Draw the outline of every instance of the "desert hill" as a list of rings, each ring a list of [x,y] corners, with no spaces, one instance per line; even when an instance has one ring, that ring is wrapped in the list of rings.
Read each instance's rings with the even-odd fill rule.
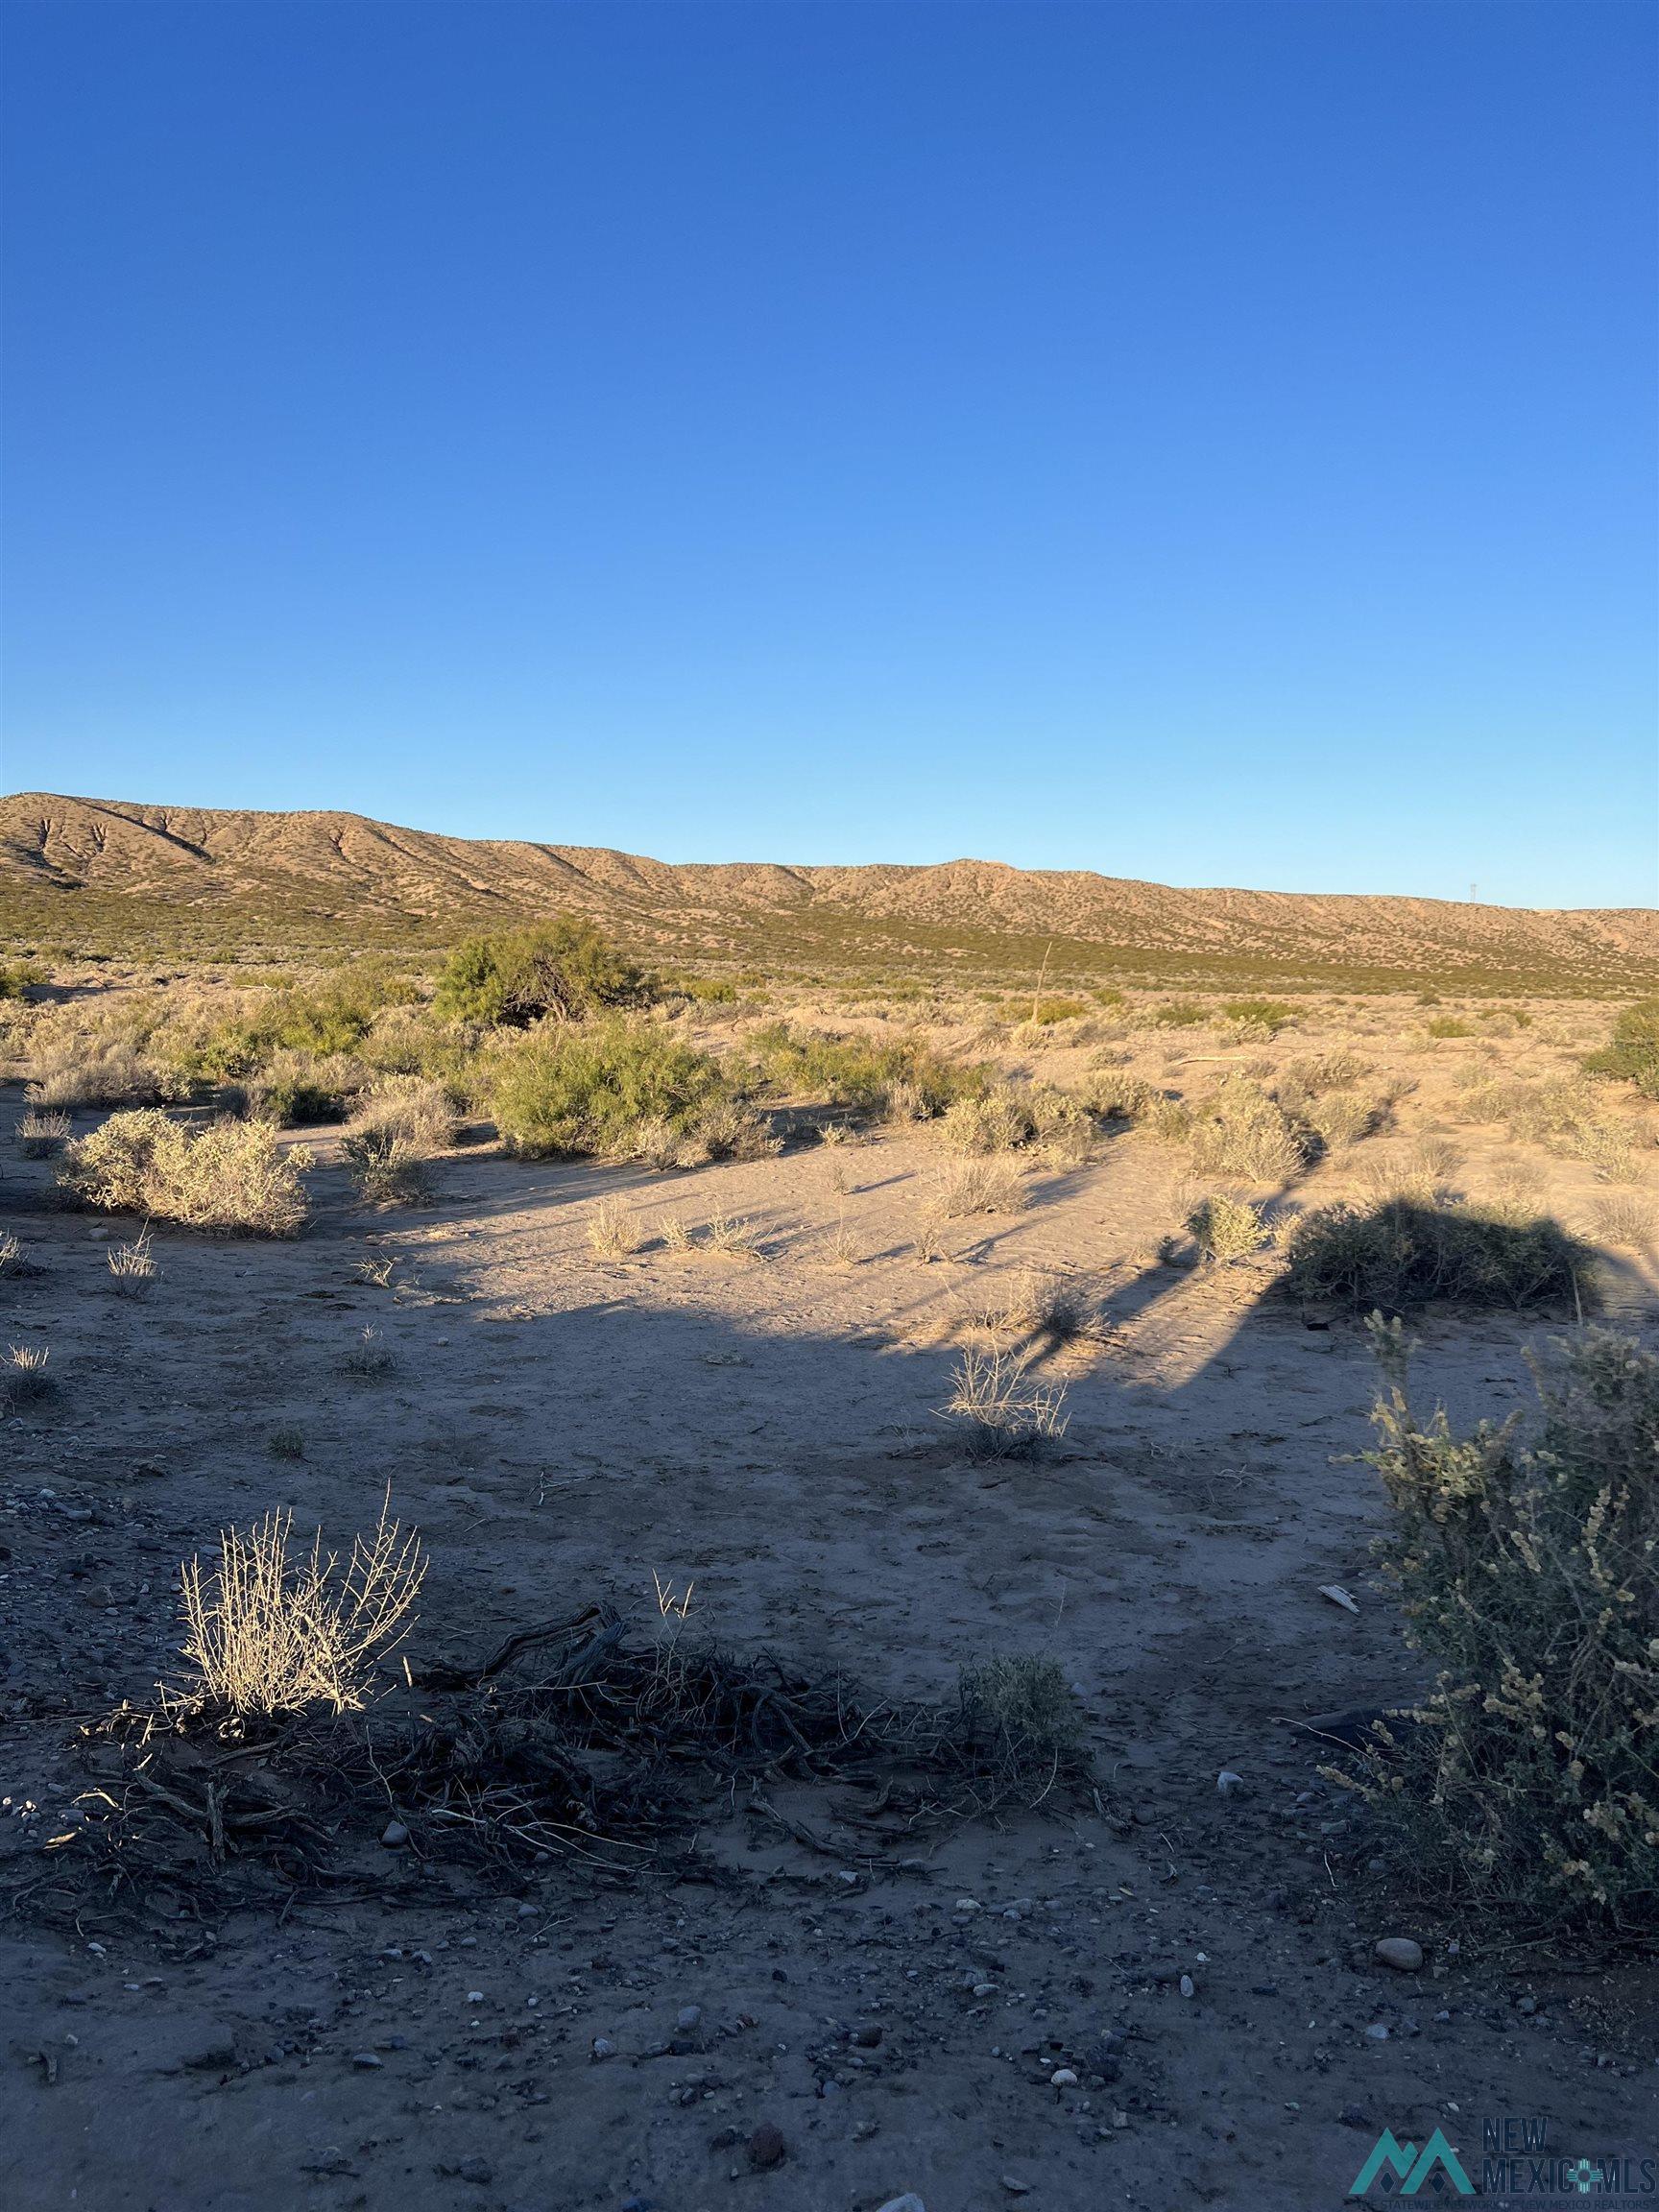
[[[1629,989],[1659,981],[1659,914],[1644,909],[1526,910],[1410,898],[1175,888],[1075,871],[1033,871],[971,859],[927,866],[673,865],[607,849],[444,836],[339,812],[212,810],[27,793],[0,800],[0,921],[9,938],[231,948],[238,944],[443,942],[483,923],[572,908],[589,911],[633,943],[685,958],[777,958],[819,966],[952,962],[978,973],[1028,966],[1053,939],[1052,974],[1143,974],[1369,982],[1439,979],[1494,985]]]

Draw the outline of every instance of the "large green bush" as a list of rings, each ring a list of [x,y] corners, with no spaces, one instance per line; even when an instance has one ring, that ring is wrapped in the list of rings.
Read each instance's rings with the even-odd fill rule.
[[[327,1056],[352,1053],[368,1036],[377,1015],[386,1007],[406,1002],[414,996],[413,985],[375,963],[342,967],[313,985],[287,985],[252,996],[229,1018],[212,1022],[182,1040],[168,1055],[171,1065],[191,1083],[235,1081],[268,1069],[279,1055]]]
[[[1381,1441],[1373,1455],[1395,1516],[1382,1559],[1403,1599],[1411,1639],[1440,1669],[1433,1689],[1405,1725],[1391,1728],[1346,1781],[1402,1832],[1400,1860],[1467,1902],[1519,1909],[1553,1927],[1565,1917],[1599,1917],[1631,1929],[1659,1929],[1659,1360],[1626,1338],[1593,1331],[1560,1346],[1539,1376],[1542,1420],[1529,1439],[1514,1420],[1457,1436],[1441,1411],[1424,1428],[1407,1402],[1399,1326],[1377,1334],[1393,1384],[1376,1408]]]
[[[1288,1285],[1294,1296],[1318,1301],[1332,1300],[1362,1311],[1380,1309],[1391,1312],[1435,1300],[1518,1310],[1540,1305],[1571,1305],[1593,1257],[1551,1218],[1525,1218],[1469,1206],[1443,1207],[1396,1196],[1364,1213],[1341,1203],[1309,1214],[1297,1222],[1287,1240]]]
[[[775,1023],[757,1032],[751,1042],[762,1081],[779,1094],[818,1099],[873,1114],[902,1111],[914,1118],[928,1118],[944,1113],[955,1100],[981,1093],[987,1084],[983,1069],[946,1061],[919,1041],[904,1039],[884,1043],[863,1038],[831,1035]]]
[[[1659,999],[1650,999],[1626,1007],[1617,1018],[1608,1046],[1588,1057],[1584,1064],[1588,1071],[1631,1080],[1644,1096],[1659,1099]]]
[[[441,974],[434,1004],[439,1015],[486,1024],[523,1027],[543,1020],[568,1022],[640,1003],[648,995],[646,979],[589,918],[561,916],[548,923],[472,937],[455,949]]]
[[[649,1022],[618,1019],[581,1027],[544,1027],[500,1060],[494,1081],[493,1111],[501,1135],[515,1151],[530,1157],[602,1155],[674,1158],[678,1145],[711,1121],[729,1124],[733,1089],[717,1062]]]

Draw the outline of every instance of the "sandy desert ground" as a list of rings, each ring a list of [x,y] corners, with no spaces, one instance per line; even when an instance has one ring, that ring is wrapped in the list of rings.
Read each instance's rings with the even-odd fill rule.
[[[288,1242],[156,1234],[159,1279],[142,1301],[110,1294],[108,1223],[58,1202],[51,1163],[4,1152],[0,1211],[26,1262],[0,1280],[0,1335],[50,1348],[55,1392],[7,1418],[0,1492],[5,2040],[0,2200],[10,2212],[253,2212],[477,2206],[480,2212],[870,2212],[911,2191],[930,2212],[1339,2204],[1382,2128],[1422,2144],[1437,2127],[1475,2162],[1487,2125],[1546,2122],[1551,2155],[1656,2155],[1654,1960],[1429,1907],[1378,1850],[1357,1800],[1319,1776],[1333,1747],[1295,1723],[1412,1695],[1423,1673],[1369,1559],[1383,1509],[1364,1451],[1376,1366],[1357,1320],[1300,1310],[1276,1289],[1274,1255],[1225,1269],[1159,1257],[1189,1198],[1181,1157],[1134,1131],[1104,1135],[1081,1160],[1022,1159],[1022,1209],[944,1222],[936,1259],[917,1255],[943,1158],[926,1127],[683,1171],[507,1160],[481,1128],[441,1161],[426,1203],[364,1209],[321,1131],[309,1224]],[[661,1637],[657,1583],[692,1596],[685,1628],[890,1697],[950,1699],[959,1669],[998,1652],[1051,1654],[1078,1692],[1095,1784],[979,1819],[883,1820],[855,1791],[782,1783],[707,1806],[694,1833],[623,1875],[572,1851],[503,1882],[366,1839],[337,1887],[247,1910],[110,1899],[78,1882],[77,1799],[90,1782],[82,1724],[178,1675],[180,1559],[275,1503],[339,1539],[372,1523],[386,1487],[431,1554],[411,1654],[485,1654],[517,1630],[604,1600]],[[1532,1020],[1437,1042],[1407,1000],[1308,1003],[1270,1044],[1137,1033],[1131,1062],[1163,1082],[1347,1046],[1401,1082],[1392,1127],[1324,1161],[1283,1205],[1318,1205],[1429,1139],[1460,1189],[1526,1177],[1592,1239],[1609,1190],[1591,1166],[1458,1117],[1460,1070],[1549,1074],[1605,1032],[1605,1007],[1539,1004]],[[941,1414],[958,1351],[1022,1270],[1087,1280],[1098,1320],[1082,1337],[1030,1349],[1068,1399],[1065,1437],[1039,1459],[977,1462]],[[1549,1318],[1430,1311],[1416,1321],[1415,1391],[1465,1423],[1529,1404],[1527,1354],[1552,1331]],[[1618,1326],[1652,1335],[1652,1254],[1605,1257],[1602,1296]],[[587,1227],[603,1197],[630,1208],[641,1248],[599,1259]],[[1086,1052],[1014,1042],[1006,1067],[1066,1082]],[[722,1257],[700,1235],[719,1215],[754,1225],[757,1252]],[[1423,1944],[1421,1971],[1390,1972],[1373,1952],[1390,1935]],[[794,1017],[880,1024],[825,1001]],[[352,1368],[367,1328],[390,1363]]]

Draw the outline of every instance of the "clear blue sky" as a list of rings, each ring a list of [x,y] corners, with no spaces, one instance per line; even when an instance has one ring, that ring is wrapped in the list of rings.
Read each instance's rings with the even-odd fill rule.
[[[674,859],[930,860],[970,854],[1184,882],[1404,891],[1535,904],[1655,901],[1655,10],[1644,4],[1373,0],[721,4],[96,4],[36,0],[7,12],[5,784],[204,805],[343,806],[430,829],[619,846]]]

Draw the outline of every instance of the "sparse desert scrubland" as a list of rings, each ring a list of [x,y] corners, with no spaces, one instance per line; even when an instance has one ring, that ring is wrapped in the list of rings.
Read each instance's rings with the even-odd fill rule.
[[[779,2203],[879,2205],[925,2174],[938,2201],[1115,2201],[1154,2163],[1163,2188],[1222,2201],[1335,2202],[1375,2132],[1464,2108],[1548,2110],[1585,2141],[1619,2141],[1649,2078],[1655,1886],[1652,1247],[1659,1127],[1640,998],[1124,975],[1110,982],[922,960],[902,977],[655,960],[589,923],[334,960],[49,958],[0,1007],[10,1132],[0,1177],[7,1752],[13,1808],[0,1848],[21,2038],[60,2069],[30,2091],[92,2125],[103,2069],[129,2071],[168,2150],[178,2202],[212,2200],[215,2100],[269,2146],[264,2207],[359,2184],[419,2203],[535,2201],[553,2156],[665,2204],[777,2185]],[[140,2200],[138,2153],[114,2146],[116,2196]]]

